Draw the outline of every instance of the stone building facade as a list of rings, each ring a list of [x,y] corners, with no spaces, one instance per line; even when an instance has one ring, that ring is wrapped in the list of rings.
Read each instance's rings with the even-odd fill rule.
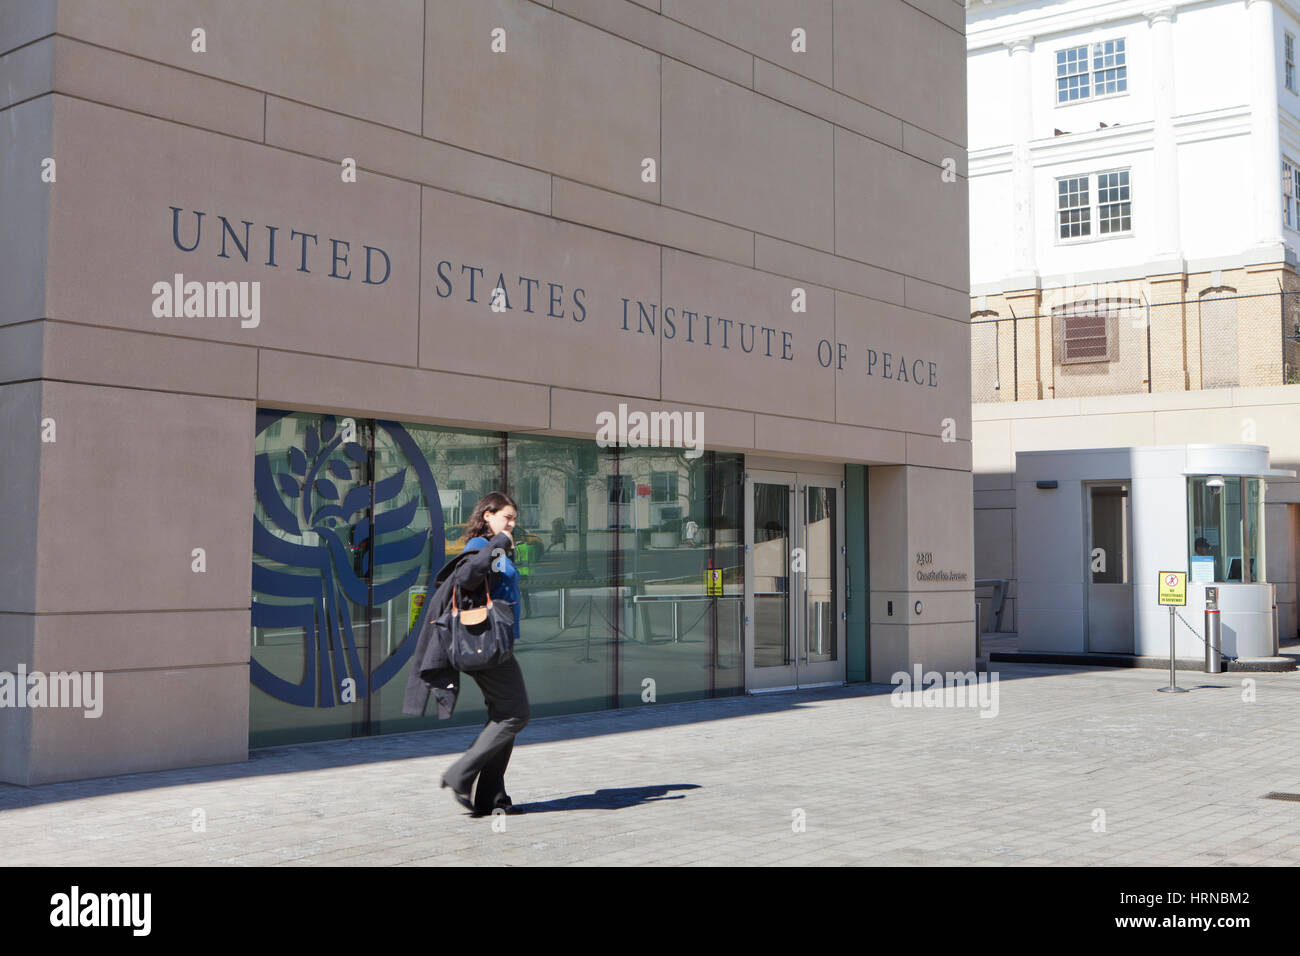
[[[964,9],[952,0],[283,0],[34,1],[0,6],[0,485],[9,491],[8,545],[0,555],[0,671],[103,674],[102,716],[56,706],[0,707],[0,779],[21,784],[246,759],[250,746],[425,729],[436,719],[402,717],[398,699],[433,571],[465,544],[464,517],[482,492],[505,487],[519,500],[528,578],[519,653],[537,715],[848,680],[882,679],[917,662],[943,671],[973,662]],[[628,430],[613,446],[599,441],[598,421],[626,406],[628,414],[690,416],[701,444]],[[482,721],[482,704],[467,690],[454,722]]]

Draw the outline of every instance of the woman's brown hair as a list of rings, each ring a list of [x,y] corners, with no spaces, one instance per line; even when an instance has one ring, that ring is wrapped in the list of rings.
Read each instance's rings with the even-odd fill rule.
[[[489,537],[491,530],[484,516],[487,511],[497,512],[506,507],[514,508],[518,515],[519,508],[515,501],[507,495],[501,492],[491,492],[482,497],[475,506],[468,521],[465,534],[467,539],[480,536]]]

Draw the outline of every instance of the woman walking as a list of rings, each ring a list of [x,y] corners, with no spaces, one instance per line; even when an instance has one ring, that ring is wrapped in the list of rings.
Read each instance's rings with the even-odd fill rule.
[[[442,786],[451,788],[457,801],[475,814],[490,814],[496,809],[518,814],[505,790],[504,776],[512,753],[515,736],[527,725],[531,713],[522,673],[514,654],[502,663],[489,669],[468,672],[482,692],[489,713],[486,725],[467,752],[442,776]],[[513,533],[519,510],[512,498],[497,491],[485,495],[475,506],[466,529],[465,557],[457,562],[449,577],[458,594],[477,593],[485,581],[492,599],[509,602],[514,610],[514,640],[519,638],[519,574],[510,557],[513,546]]]

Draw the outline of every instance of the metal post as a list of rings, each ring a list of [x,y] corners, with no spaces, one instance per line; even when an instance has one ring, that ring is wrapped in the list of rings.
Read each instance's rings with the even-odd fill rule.
[[[1221,623],[1220,612],[1216,609],[1205,609],[1205,673],[1220,674],[1223,670],[1221,648]]]
[[[1175,659],[1175,619],[1176,613],[1173,606],[1170,606],[1169,611],[1170,665],[1170,682],[1169,686],[1170,692],[1176,688]]]
[[[1146,300],[1145,294],[1143,292],[1143,299],[1146,306],[1146,339],[1147,361],[1147,381],[1149,394],[1153,391],[1152,372],[1151,326],[1151,309],[1150,304]]]
[[[1018,401],[1018,318],[1014,317],[1014,311],[1012,310],[1013,317],[1012,321],[1013,339],[1013,394],[1014,400]]]
[[[981,614],[981,607],[977,598],[975,601],[975,656],[977,660],[982,656]]]
[[[1175,606],[1169,605],[1169,614],[1170,654],[1170,682],[1168,687],[1158,687],[1157,692],[1174,693],[1187,693],[1185,689],[1177,687],[1175,677]]]
[[[1278,607],[1276,601],[1276,584],[1271,584],[1272,594],[1272,656],[1276,657],[1280,656],[1280,644],[1279,621]]]

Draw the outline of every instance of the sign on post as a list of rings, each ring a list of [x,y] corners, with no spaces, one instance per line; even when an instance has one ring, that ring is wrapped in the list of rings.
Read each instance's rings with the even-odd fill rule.
[[[1186,572],[1176,571],[1163,571],[1159,573],[1158,602],[1160,606],[1186,606]]]
[[[707,596],[723,596],[723,569],[706,568],[704,574],[704,580]]]
[[[1159,575],[1158,588],[1158,605],[1169,607],[1170,660],[1170,680],[1168,686],[1157,688],[1158,691],[1168,693],[1186,693],[1185,689],[1179,688],[1176,684],[1175,661],[1175,606],[1186,606],[1186,572],[1178,571],[1160,571]]]

